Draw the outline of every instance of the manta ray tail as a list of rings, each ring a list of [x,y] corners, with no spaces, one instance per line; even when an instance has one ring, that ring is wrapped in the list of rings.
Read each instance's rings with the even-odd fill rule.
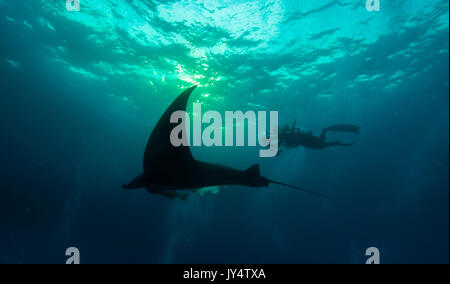
[[[331,198],[329,197],[312,191],[302,188],[287,184],[280,182],[269,180],[270,183],[281,185],[287,187],[298,190],[314,195],[322,198],[329,199]]]
[[[257,177],[258,179],[258,186],[268,186],[270,182],[271,183],[280,185],[294,189],[309,193],[310,194],[324,198],[329,199],[331,199],[329,197],[309,190],[302,188],[286,184],[281,182],[275,181],[262,177],[261,176],[260,171],[260,167],[257,163],[256,165],[252,166],[245,171],[249,177]]]

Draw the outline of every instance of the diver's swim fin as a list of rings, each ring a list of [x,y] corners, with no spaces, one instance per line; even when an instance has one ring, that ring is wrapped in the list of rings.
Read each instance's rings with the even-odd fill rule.
[[[331,198],[325,195],[318,193],[302,188],[294,186],[280,182],[269,180],[270,183],[281,185],[287,187],[298,190],[314,195],[320,197],[327,199],[331,199]]]
[[[359,134],[360,132],[360,127],[355,125],[345,124],[341,124],[340,125],[336,125],[323,129],[327,131],[345,132]]]

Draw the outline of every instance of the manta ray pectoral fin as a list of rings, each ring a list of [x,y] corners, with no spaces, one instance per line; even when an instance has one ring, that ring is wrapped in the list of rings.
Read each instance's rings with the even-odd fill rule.
[[[182,111],[186,111],[190,96],[197,86],[193,86],[185,91],[175,99],[162,116],[152,132],[145,151],[144,158],[144,173],[146,174],[150,172],[166,173],[171,171],[174,172],[183,172],[187,169],[191,169],[195,163],[193,156],[189,147],[176,147],[172,145],[170,137],[172,131],[175,126],[171,121],[171,117],[175,112]]]
[[[123,189],[128,190],[138,189],[143,188],[147,185],[145,185],[145,180],[144,173],[136,178],[130,183],[122,186]]]

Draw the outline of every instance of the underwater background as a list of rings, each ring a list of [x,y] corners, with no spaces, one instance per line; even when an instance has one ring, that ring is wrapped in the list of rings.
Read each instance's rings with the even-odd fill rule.
[[[367,12],[365,0],[272,0],[264,1],[222,0],[165,1],[153,0],[80,0],[80,12],[67,12],[64,0],[0,0],[0,263],[66,263],[65,249],[73,246],[81,250],[81,263],[366,263],[366,248],[374,246],[380,250],[382,263],[449,263],[449,4],[447,0],[381,0],[381,12]],[[299,148],[286,151],[276,158],[260,159],[256,148],[194,148],[194,156],[203,161],[220,163],[243,170],[256,163],[261,163],[262,175],[330,195],[332,199],[326,200],[274,185],[269,188],[226,187],[217,194],[192,195],[186,202],[148,194],[145,190],[125,191],[120,188],[142,171],[142,158],[147,140],[154,126],[171,101],[185,88],[199,84],[191,100],[201,102],[206,110],[279,110],[280,126],[297,120],[298,127],[319,132],[322,128],[339,123],[352,123],[361,126],[360,138],[354,146],[316,151]]]

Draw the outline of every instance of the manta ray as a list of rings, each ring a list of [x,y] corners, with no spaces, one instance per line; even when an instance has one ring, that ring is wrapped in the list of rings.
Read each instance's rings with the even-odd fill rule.
[[[129,190],[145,188],[149,193],[160,195],[172,199],[180,198],[186,200],[187,196],[186,191],[199,192],[205,188],[227,186],[233,185],[250,187],[254,188],[267,187],[271,184],[277,184],[309,193],[324,198],[328,198],[327,196],[310,191],[306,189],[270,180],[262,176],[260,172],[260,166],[257,164],[243,171],[220,165],[198,161],[192,155],[190,147],[186,146],[182,146],[176,147],[171,144],[170,135],[174,127],[170,120],[173,113],[179,111],[186,111],[188,101],[190,96],[197,86],[193,86],[185,91],[175,99],[162,116],[153,131],[147,145],[144,156],[143,173],[137,177],[128,184],[122,186],[123,189]]]

